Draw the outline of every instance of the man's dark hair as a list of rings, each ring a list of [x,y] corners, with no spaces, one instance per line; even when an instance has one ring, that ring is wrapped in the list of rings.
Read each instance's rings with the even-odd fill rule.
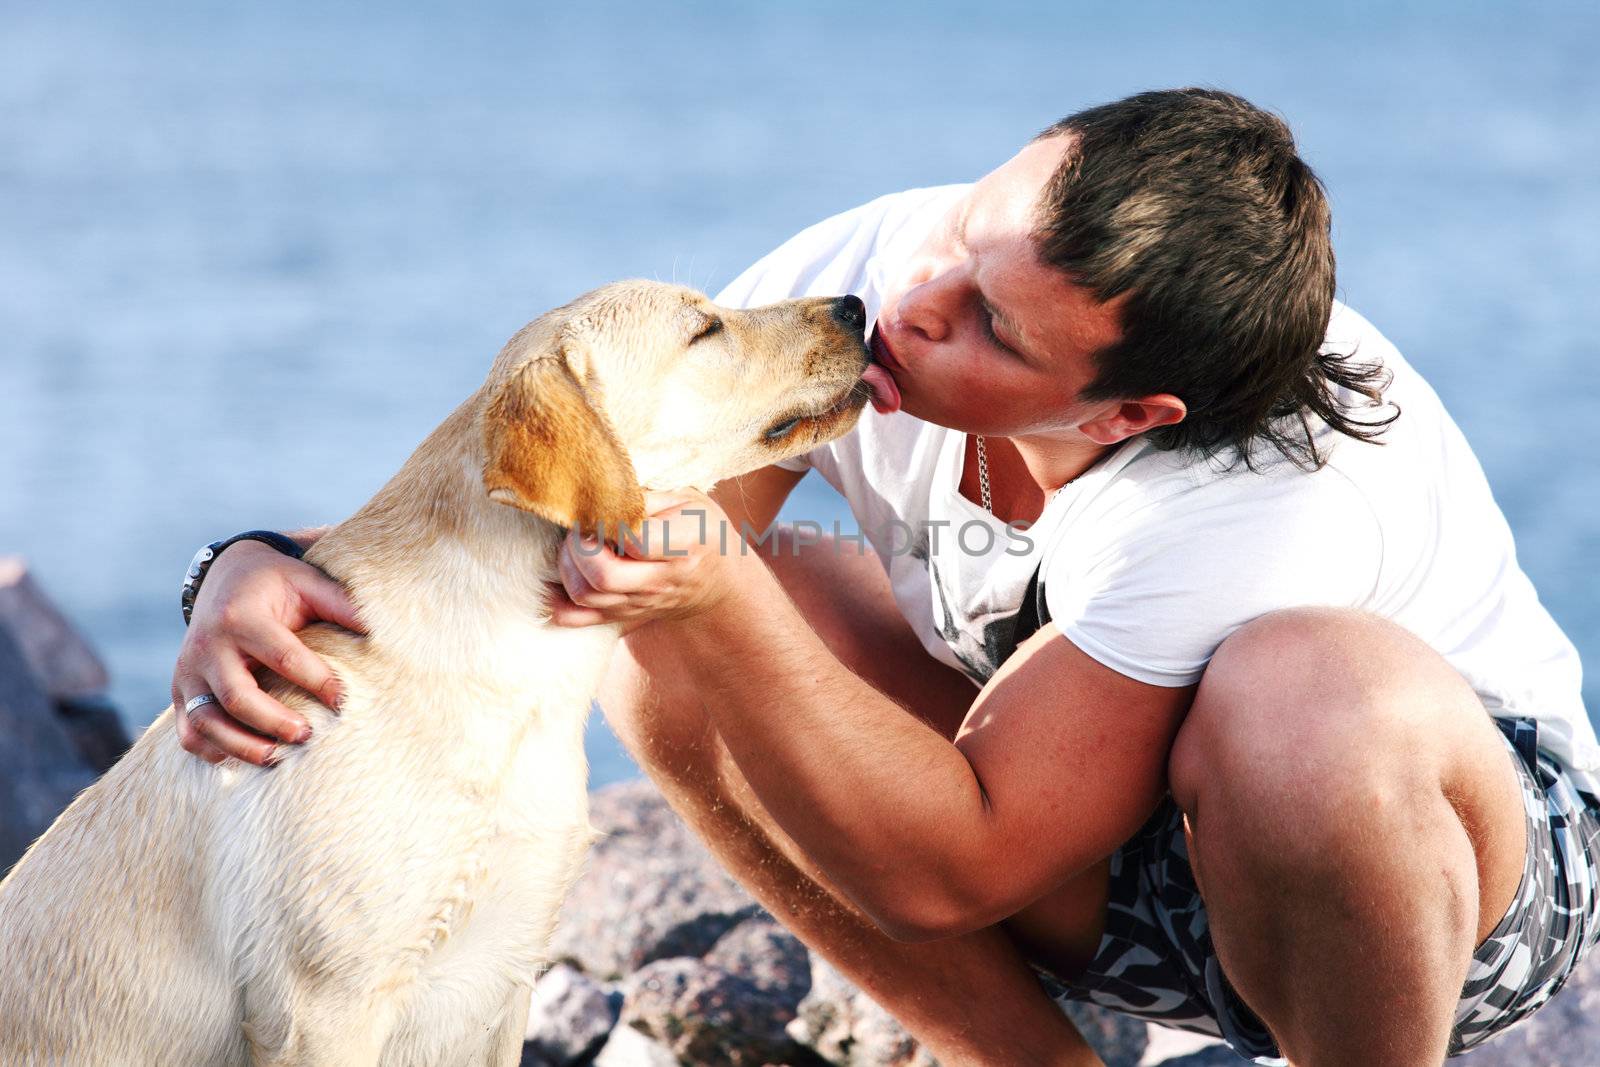
[[[1090,401],[1173,393],[1190,409],[1184,421],[1145,433],[1157,447],[1213,456],[1234,447],[1252,470],[1252,450],[1264,443],[1307,470],[1322,467],[1308,412],[1346,435],[1370,441],[1398,416],[1355,422],[1335,388],[1344,387],[1366,398],[1361,407],[1379,404],[1390,377],[1382,366],[1353,363],[1353,353],[1321,353],[1336,284],[1329,209],[1321,182],[1297,154],[1291,131],[1281,119],[1230,93],[1194,88],[1141,94],[1069,116],[1038,135],[1075,134],[1076,143],[1043,191],[1035,237],[1043,259],[1106,302],[1121,296],[1122,340],[1096,353],[1097,377],[1081,393]]]

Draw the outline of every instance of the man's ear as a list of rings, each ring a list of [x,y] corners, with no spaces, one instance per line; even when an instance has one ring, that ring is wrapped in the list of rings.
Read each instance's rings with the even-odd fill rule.
[[[1187,416],[1187,407],[1184,401],[1172,394],[1156,394],[1138,400],[1120,401],[1103,415],[1080,425],[1079,430],[1098,444],[1113,445],[1137,434],[1163,426],[1179,423]]]
[[[643,493],[631,463],[605,416],[590,403],[584,388],[571,371],[564,353],[559,350],[532,357],[516,367],[491,398],[484,415],[486,458],[483,480],[492,500],[531,512],[562,526],[576,526],[587,533],[603,527],[607,539],[615,540],[624,526],[638,530],[644,519]]]

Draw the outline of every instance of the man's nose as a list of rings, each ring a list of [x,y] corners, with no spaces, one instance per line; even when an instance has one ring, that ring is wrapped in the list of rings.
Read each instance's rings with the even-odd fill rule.
[[[859,332],[864,332],[866,324],[866,309],[863,301],[855,295],[848,295],[836,299],[831,310],[833,319],[845,328]]]
[[[914,330],[933,342],[944,340],[950,333],[950,304],[952,296],[950,272],[931,271],[924,274],[920,271],[908,278],[909,286],[900,296],[895,309],[895,316],[901,324]]]

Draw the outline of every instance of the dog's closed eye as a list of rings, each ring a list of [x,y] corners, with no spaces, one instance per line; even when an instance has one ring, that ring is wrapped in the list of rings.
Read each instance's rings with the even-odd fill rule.
[[[763,436],[768,440],[774,440],[783,436],[793,429],[802,419],[797,416],[778,423],[766,430]]]
[[[706,319],[688,343],[692,344],[716,335],[720,333],[724,327],[721,317],[711,316]]]

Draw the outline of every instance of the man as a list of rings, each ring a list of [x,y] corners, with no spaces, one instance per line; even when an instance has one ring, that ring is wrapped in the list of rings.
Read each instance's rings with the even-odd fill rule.
[[[746,304],[820,291],[861,294],[874,320],[873,410],[842,440],[714,491],[655,500],[647,551],[568,541],[553,616],[567,626],[615,620],[630,630],[600,699],[618,735],[727,867],[791,928],[869,991],[947,1063],[1095,1063],[1051,997],[1081,997],[1150,1019],[1216,1034],[1258,1062],[1436,1064],[1543,1004],[1596,937],[1600,751],[1580,701],[1577,654],[1536,600],[1473,455],[1429,388],[1370,325],[1336,304],[1326,200],[1281,121],[1221,91],[1143,93],[1063,120],[977,184],[891,196],[808,229],[739,278],[718,300]],[[247,680],[253,658],[334,702],[337,684],[290,633],[310,617],[350,618],[338,589],[308,569],[247,542],[216,562],[175,676],[175,702],[213,691],[237,720],[205,709],[182,728],[191,752],[260,761],[303,726]],[[718,551],[715,523],[765,530],[808,465],[843,492],[873,546],[780,533],[764,554]]]

